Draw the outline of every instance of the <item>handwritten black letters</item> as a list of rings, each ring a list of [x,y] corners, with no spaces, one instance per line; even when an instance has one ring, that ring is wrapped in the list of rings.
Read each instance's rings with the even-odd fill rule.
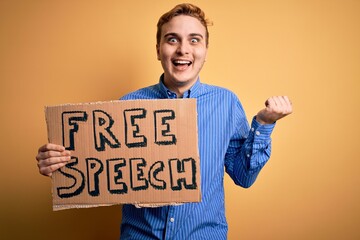
[[[65,186],[58,186],[56,194],[61,198],[70,198],[85,193],[92,197],[99,196],[104,189],[100,185],[106,185],[106,191],[110,194],[124,195],[133,192],[144,191],[149,189],[179,191],[185,189],[197,189],[198,185],[196,178],[196,162],[192,155],[185,158],[171,157],[162,158],[161,153],[157,159],[149,161],[146,157],[139,155],[138,149],[145,149],[152,145],[162,148],[166,148],[172,145],[176,145],[179,140],[174,129],[176,114],[173,109],[158,109],[150,111],[144,108],[129,108],[122,111],[120,117],[115,118],[112,114],[101,109],[78,111],[63,111],[61,117],[62,143],[67,150],[76,151],[78,141],[77,136],[83,129],[84,124],[91,124],[92,133],[87,136],[91,139],[89,149],[95,149],[97,153],[117,149],[133,150],[131,157],[121,156],[121,150],[119,156],[106,159],[100,158],[98,154],[92,154],[85,157],[73,156],[69,163],[59,171],[63,177],[72,183]],[[152,134],[145,135],[144,128],[151,128]],[[152,124],[143,124],[146,118],[152,118]],[[84,167],[79,167],[81,162]]]

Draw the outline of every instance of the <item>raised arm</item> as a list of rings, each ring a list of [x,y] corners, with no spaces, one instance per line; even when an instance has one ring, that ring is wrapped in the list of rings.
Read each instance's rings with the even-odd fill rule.
[[[271,152],[271,134],[275,125],[274,123],[278,120],[288,115],[292,112],[292,104],[288,97],[276,96],[268,99],[265,103],[266,107],[259,112],[256,117],[253,118],[248,136],[244,139],[241,135],[240,132],[234,135],[230,142],[226,156],[225,161],[226,170],[236,184],[245,187],[250,187],[255,181],[260,171],[269,159]]]

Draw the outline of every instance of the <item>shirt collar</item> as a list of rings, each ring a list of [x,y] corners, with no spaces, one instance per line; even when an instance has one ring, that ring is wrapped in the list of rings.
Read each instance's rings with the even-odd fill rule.
[[[183,98],[194,98],[198,96],[202,85],[199,78],[198,78],[196,82],[194,84],[189,90],[184,93]],[[164,75],[165,74],[162,74],[159,81],[160,91],[165,97],[170,99],[177,98],[177,95],[166,87],[163,81]]]

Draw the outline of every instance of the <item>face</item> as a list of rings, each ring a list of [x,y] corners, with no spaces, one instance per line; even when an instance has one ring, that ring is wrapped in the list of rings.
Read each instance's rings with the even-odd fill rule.
[[[193,17],[184,15],[180,15],[173,18],[168,22],[162,26],[160,43],[157,46],[157,56],[161,63],[164,70],[164,83],[169,89],[175,92],[180,96],[192,86],[196,81],[198,77],[206,58],[207,51],[206,40],[206,30],[199,20]]]

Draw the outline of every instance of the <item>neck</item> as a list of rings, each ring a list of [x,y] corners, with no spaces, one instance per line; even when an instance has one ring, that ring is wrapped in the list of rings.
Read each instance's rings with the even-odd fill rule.
[[[165,86],[171,91],[175,93],[177,93],[176,94],[178,98],[182,98],[185,92],[187,92],[196,82],[195,80],[191,85],[188,83],[181,83],[175,84],[171,81],[166,81],[164,77],[162,80],[162,81]]]

